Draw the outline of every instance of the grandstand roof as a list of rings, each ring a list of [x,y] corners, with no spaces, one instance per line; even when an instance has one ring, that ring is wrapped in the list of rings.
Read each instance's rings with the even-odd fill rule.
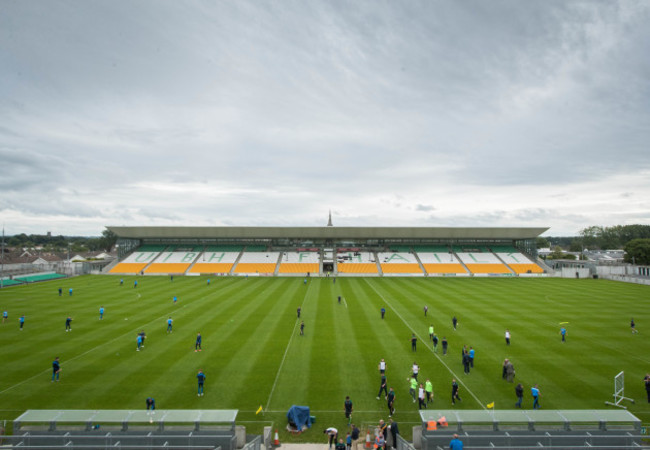
[[[503,227],[497,228],[459,227],[281,227],[147,227],[110,226],[106,227],[120,238],[143,239],[272,239],[291,238],[314,239],[533,239],[547,231],[548,227]]]

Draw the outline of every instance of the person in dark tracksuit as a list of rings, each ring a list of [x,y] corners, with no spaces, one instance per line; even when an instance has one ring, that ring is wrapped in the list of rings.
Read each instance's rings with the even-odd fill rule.
[[[392,387],[391,387],[387,396],[387,404],[389,411],[389,418],[393,415],[395,411],[394,404],[395,397],[395,393]]]
[[[455,400],[462,401],[462,400],[459,395],[459,386],[456,380],[454,378],[452,381],[452,402],[453,406],[455,404]]]
[[[515,405],[516,407],[521,408],[523,400],[523,394],[524,390],[523,386],[520,382],[515,388],[515,392],[517,399],[517,401]]]
[[[387,384],[387,379],[385,374],[382,374],[381,377],[380,387],[379,391],[377,395],[377,400],[379,400],[382,393],[383,391],[385,395],[386,400],[388,395]]]

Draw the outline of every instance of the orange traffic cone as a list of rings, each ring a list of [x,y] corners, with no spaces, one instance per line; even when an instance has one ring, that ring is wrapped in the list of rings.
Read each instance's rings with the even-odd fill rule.
[[[274,438],[273,445],[276,446],[276,447],[281,445],[279,439],[278,431],[276,428]]]
[[[366,447],[368,449],[372,447],[370,435],[370,433],[368,430],[367,432],[365,445],[365,449]]]

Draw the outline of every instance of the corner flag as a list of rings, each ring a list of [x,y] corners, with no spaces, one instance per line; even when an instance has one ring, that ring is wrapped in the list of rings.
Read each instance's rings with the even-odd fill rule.
[[[258,409],[255,414],[257,415],[264,410],[263,409],[263,408],[260,404],[260,407]]]
[[[488,409],[490,409],[494,408],[495,403],[493,402],[490,403],[486,405]]]

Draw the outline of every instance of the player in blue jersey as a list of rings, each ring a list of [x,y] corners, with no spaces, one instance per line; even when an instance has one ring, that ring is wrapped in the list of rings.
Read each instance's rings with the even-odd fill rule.
[[[167,321],[167,333],[172,333],[172,327],[173,321],[171,317],[169,317]]]
[[[69,315],[66,319],[65,324],[65,328],[66,332],[71,331],[71,321],[73,320]]]
[[[197,396],[203,396],[204,390],[204,384],[206,377],[202,370],[199,370],[197,376],[198,385],[198,389]]]
[[[25,315],[23,314],[19,319],[20,332],[21,331],[22,331],[24,326],[25,320]]]
[[[198,333],[196,338],[195,347],[195,352],[201,351],[201,347],[202,339],[201,333]]]
[[[104,308],[102,305],[99,310],[99,320],[103,320]]]
[[[533,398],[534,402],[533,403],[533,409],[540,409],[541,407],[539,402],[539,398],[541,395],[540,391],[537,384],[535,384],[531,389],[531,394]]]
[[[146,339],[146,334],[143,329],[141,332],[137,334],[141,337],[141,347],[144,347],[144,343]]]
[[[59,357],[56,357],[52,363],[52,377],[51,381],[53,382],[55,381],[59,382],[59,376],[61,369],[59,359]]]
[[[141,334],[138,334],[136,339],[137,347],[136,351],[140,351],[141,347],[143,347],[143,338]]]
[[[5,310],[3,313],[3,320],[2,324],[3,323],[8,319],[8,311]]]

